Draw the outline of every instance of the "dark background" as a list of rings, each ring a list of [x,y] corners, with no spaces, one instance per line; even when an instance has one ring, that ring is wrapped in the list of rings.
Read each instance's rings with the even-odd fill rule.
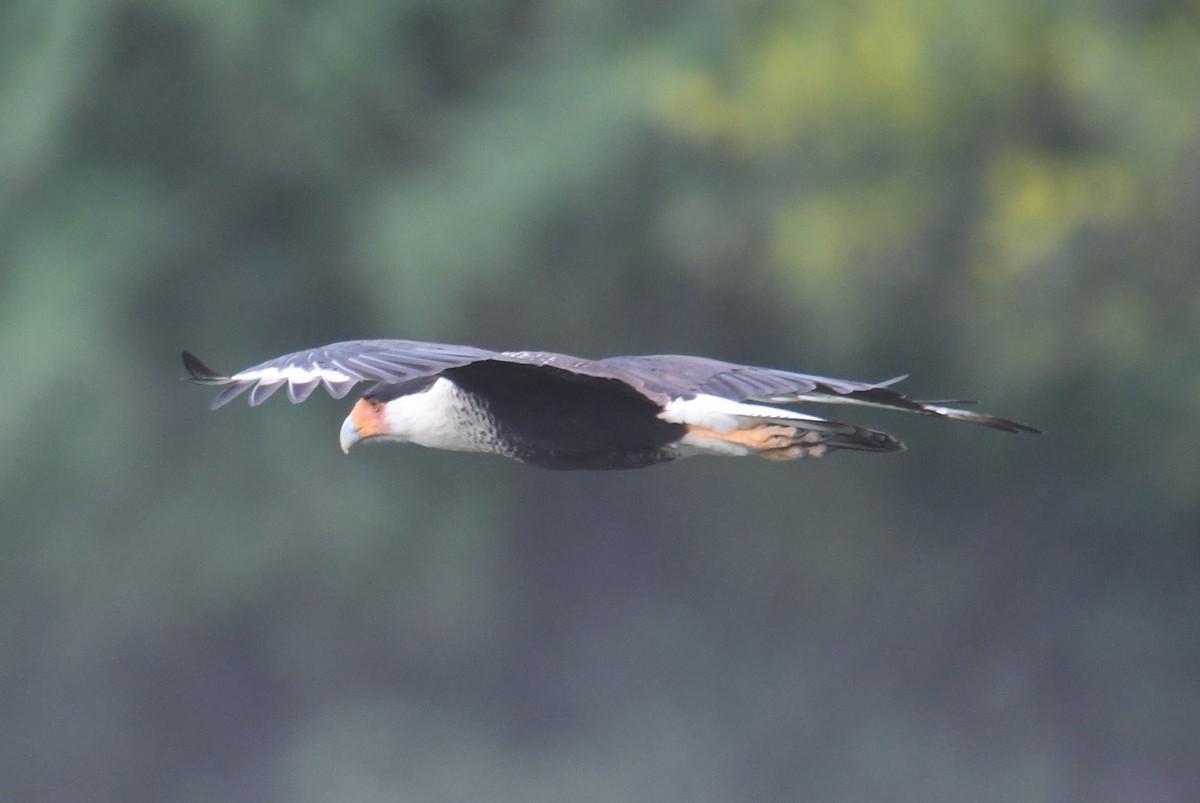
[[[0,10],[0,799],[18,801],[1122,801],[1200,800],[1200,6],[1190,1],[881,0],[741,3],[496,0],[318,2],[9,0]],[[228,372],[306,346],[355,337],[398,337],[583,354],[685,352],[868,380],[909,372],[916,397],[981,397],[984,409],[1044,426],[1040,439],[851,409],[853,420],[888,428],[911,445],[903,455],[842,454],[802,463],[701,459],[636,472],[556,474],[505,461],[404,447],[336,449],[346,400],[207,410],[210,392],[178,382],[183,347]]]

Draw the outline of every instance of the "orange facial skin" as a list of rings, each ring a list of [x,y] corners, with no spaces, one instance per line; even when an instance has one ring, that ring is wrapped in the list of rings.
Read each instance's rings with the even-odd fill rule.
[[[384,403],[359,399],[342,425],[340,436],[342,451],[347,453],[352,446],[361,441],[387,432],[383,417]]]

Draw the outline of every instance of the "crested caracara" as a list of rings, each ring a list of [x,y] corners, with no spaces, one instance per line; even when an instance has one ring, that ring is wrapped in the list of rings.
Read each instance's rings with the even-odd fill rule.
[[[885,433],[780,407],[802,402],[871,406],[972,423],[1007,432],[1039,432],[1026,424],[949,405],[966,403],[916,401],[892,388],[902,377],[873,384],[736,364],[702,357],[673,355],[625,356],[594,360],[553,353],[524,351],[495,352],[481,348],[400,340],[363,340],[342,342],[282,356],[225,377],[185,351],[182,360],[192,382],[225,387],[211,403],[214,410],[249,390],[249,404],[258,405],[285,385],[291,402],[302,402],[321,384],[333,397],[342,398],[359,382],[376,382],[357,401],[339,431],[342,451],[361,441],[397,441],[450,450],[493,453],[553,469],[633,469],[697,454],[740,456],[753,455],[777,461],[820,456],[838,449],[875,452],[900,451],[904,444]]]

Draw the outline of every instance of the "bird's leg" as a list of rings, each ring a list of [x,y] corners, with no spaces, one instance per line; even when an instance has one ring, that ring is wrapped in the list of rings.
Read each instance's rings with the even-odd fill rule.
[[[754,450],[760,456],[771,461],[780,461],[791,460],[803,457],[820,457],[828,451],[828,447],[822,443],[820,433],[813,431],[801,431],[796,427],[783,425],[760,423],[747,428],[721,433],[706,428],[690,427],[692,432],[706,437],[723,440]]]
[[[769,449],[758,452],[758,456],[774,462],[778,462],[798,459],[805,456],[803,447],[799,446],[792,446],[781,448]]]
[[[766,424],[760,424],[751,428],[735,431],[728,439],[756,449],[758,456],[771,461],[785,461],[811,457],[820,457],[827,453],[828,447],[822,443],[820,433],[813,431],[806,431],[800,435],[797,427]]]
[[[828,447],[823,444],[809,446],[796,445],[780,448],[762,450],[757,453],[759,457],[772,461],[784,461],[802,458],[819,458],[828,452]]]
[[[692,426],[688,428],[694,433],[732,443],[758,451],[788,447],[794,442],[797,432],[796,427],[765,424],[758,424],[751,427],[723,433],[710,429]]]

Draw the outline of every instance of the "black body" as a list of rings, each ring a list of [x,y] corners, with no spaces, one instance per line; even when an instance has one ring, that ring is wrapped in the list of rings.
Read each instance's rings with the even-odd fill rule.
[[[671,446],[686,434],[686,427],[658,419],[662,407],[619,380],[584,376],[556,368],[501,363],[485,360],[445,371],[444,376],[476,399],[495,430],[496,436],[510,456],[527,463],[553,469],[624,469],[644,467],[679,457]]]

